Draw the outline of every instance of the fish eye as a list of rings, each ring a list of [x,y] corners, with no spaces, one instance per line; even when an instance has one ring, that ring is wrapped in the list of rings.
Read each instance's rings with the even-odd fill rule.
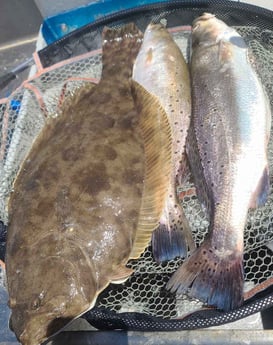
[[[39,309],[42,304],[43,298],[44,298],[44,294],[42,293],[39,294],[39,295],[32,300],[31,305],[31,309],[34,310],[35,310]]]
[[[38,296],[38,298],[35,298],[31,303],[31,309],[33,310],[37,310],[41,305],[41,300]]]
[[[200,23],[197,23],[193,25],[192,30],[193,31],[194,31],[200,27]]]

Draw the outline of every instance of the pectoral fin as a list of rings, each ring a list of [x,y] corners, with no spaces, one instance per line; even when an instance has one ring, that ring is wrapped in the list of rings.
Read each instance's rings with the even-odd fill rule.
[[[135,242],[130,257],[133,258],[138,258],[150,242],[152,232],[158,225],[164,206],[165,199],[168,191],[168,184],[171,177],[172,161],[172,136],[171,127],[167,116],[158,99],[152,95],[136,82],[132,82],[132,92],[135,103],[140,115],[140,126],[144,141],[145,161],[145,173],[144,188]]]
[[[265,203],[269,194],[270,183],[269,176],[269,171],[268,164],[264,169],[256,189],[252,195],[252,197],[250,203],[250,208],[255,208],[263,206]]]
[[[196,138],[193,126],[191,125],[189,129],[188,136],[186,142],[186,151],[187,155],[190,165],[192,175],[195,186],[198,199],[202,206],[209,219],[211,217],[212,203],[210,197],[212,193],[209,187],[206,182],[204,175],[204,171],[198,150],[198,146],[196,140]]]
[[[131,269],[126,267],[120,267],[114,272],[113,273],[110,278],[111,283],[116,284],[120,284],[126,281],[133,272],[135,272]]]

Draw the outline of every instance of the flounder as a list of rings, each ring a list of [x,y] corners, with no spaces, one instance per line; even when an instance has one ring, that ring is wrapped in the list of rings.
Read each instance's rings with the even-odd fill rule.
[[[10,219],[7,242],[6,265],[12,328],[22,345],[37,345],[60,330],[72,320],[92,308],[99,293],[111,283],[118,283],[126,280],[132,271],[125,266],[130,256],[136,233],[143,227],[156,227],[166,191],[165,187],[171,167],[171,131],[167,116],[153,98],[139,87],[135,87],[133,93],[137,106],[134,101],[131,89],[132,67],[141,44],[143,35],[132,23],[118,29],[105,28],[103,32],[102,76],[100,82],[90,90],[78,94],[58,117],[50,120],[36,140],[20,169],[15,181],[9,204]]]

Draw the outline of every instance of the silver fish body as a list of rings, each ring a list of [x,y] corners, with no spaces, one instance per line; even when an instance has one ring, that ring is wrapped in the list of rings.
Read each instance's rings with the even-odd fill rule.
[[[170,279],[168,286],[172,291],[185,292],[191,285],[191,294],[204,301],[221,309],[228,310],[238,307],[243,302],[243,232],[249,208],[254,208],[265,203],[269,190],[269,174],[267,156],[267,147],[269,139],[271,117],[269,103],[260,81],[252,65],[250,52],[242,37],[234,30],[211,14],[205,13],[194,21],[192,31],[192,51],[191,66],[193,109],[193,117],[191,134],[188,141],[187,148],[200,199],[207,203],[210,220],[210,231],[204,242]]]
[[[143,86],[146,90],[157,97],[168,116],[172,130],[172,170],[169,181],[168,192],[162,212],[158,228],[152,233],[152,241],[154,257],[158,261],[163,261],[172,259],[177,256],[186,257],[188,246],[192,249],[194,246],[189,226],[181,206],[177,198],[176,187],[185,178],[184,173],[184,167],[185,161],[184,156],[186,136],[190,122],[191,110],[191,104],[190,81],[188,67],[182,53],[169,32],[163,25],[150,23],[145,31],[142,45],[134,65],[133,74],[133,79]]]

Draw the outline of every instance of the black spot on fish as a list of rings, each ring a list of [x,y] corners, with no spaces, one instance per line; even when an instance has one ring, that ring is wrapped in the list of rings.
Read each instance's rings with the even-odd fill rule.
[[[137,219],[139,214],[136,210],[130,210],[129,214],[129,218],[132,219]]]
[[[133,128],[132,127],[132,119],[130,117],[126,117],[126,118],[121,119],[118,124],[119,124],[119,126],[125,129]]]
[[[139,164],[140,163],[140,159],[137,157],[135,157],[131,159],[131,163],[132,165]]]
[[[32,179],[27,180],[25,184],[24,188],[26,191],[26,192],[37,189],[39,186],[39,182],[38,184],[37,180],[32,178]]]
[[[125,116],[118,121],[118,126],[124,129],[128,129],[133,128],[136,126],[137,122],[137,114],[134,110],[130,112]]]
[[[109,100],[111,96],[104,88],[104,91],[101,87],[101,92],[97,92],[96,95],[96,102],[100,104],[107,103]]]
[[[140,183],[143,181],[143,177],[141,176],[137,170],[130,169],[126,169],[122,176],[125,184],[129,184],[129,185],[133,184]]]
[[[75,161],[79,159],[81,153],[77,148],[73,147],[68,147],[70,148],[66,148],[62,153],[62,159],[66,161]]]
[[[43,172],[42,167],[40,167],[41,175],[45,176],[42,178],[43,184],[43,185],[46,189],[50,187],[52,183],[52,181],[54,181],[58,180],[60,176],[60,172],[58,167],[56,164],[52,164],[48,167]]]
[[[130,96],[130,88],[126,85],[122,86],[119,89],[119,95],[122,97]],[[124,78],[125,79],[127,74],[126,70],[122,76],[122,78]]]
[[[106,129],[113,128],[115,123],[115,119],[112,117],[108,115],[101,114],[97,114],[95,120],[90,123],[90,129],[96,132],[99,129]]]
[[[45,214],[48,214],[49,215],[53,205],[52,206],[52,202],[50,198],[42,198],[44,199],[40,200],[37,206],[37,209],[39,213],[41,212]]]
[[[111,160],[115,160],[117,157],[117,153],[115,149],[110,146],[105,146],[103,149],[105,156],[106,159]]]
[[[81,190],[85,190],[88,194],[96,195],[101,191],[110,189],[109,176],[108,176],[106,171],[106,167],[104,163],[96,163],[98,164],[93,164],[92,168],[90,170],[86,170],[80,177],[81,172],[79,172],[79,177],[77,182],[81,185]]]

